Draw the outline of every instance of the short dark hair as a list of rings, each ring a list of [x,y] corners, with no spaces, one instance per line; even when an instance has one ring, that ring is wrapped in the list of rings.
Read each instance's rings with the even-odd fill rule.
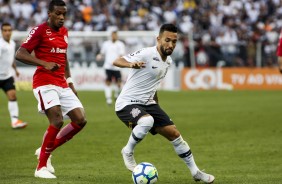
[[[177,27],[173,24],[163,24],[160,29],[159,34],[161,34],[165,31],[174,32],[172,33],[177,33],[178,31]]]
[[[6,26],[11,26],[11,24],[7,22],[3,22],[5,23],[2,23],[1,28],[2,31],[3,29],[3,27]]]
[[[54,10],[54,6],[66,6],[66,3],[62,0],[51,0],[50,4],[49,2],[49,6],[48,10],[52,12]]]

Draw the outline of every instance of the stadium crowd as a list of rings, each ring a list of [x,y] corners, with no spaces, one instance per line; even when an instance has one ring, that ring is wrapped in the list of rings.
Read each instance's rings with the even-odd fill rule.
[[[282,0],[153,0],[138,0],[134,1],[126,0],[65,0],[68,7],[68,13],[65,25],[70,31],[106,31],[108,27],[115,26],[121,31],[151,30],[152,31],[158,30],[161,23],[175,23],[178,27],[181,33],[181,45],[175,53],[177,62],[183,62],[185,66],[191,66],[189,48],[191,45],[187,36],[189,32],[193,31],[193,36],[195,52],[194,51],[196,65],[200,67],[217,66],[256,66],[258,58],[261,58],[261,66],[277,66],[276,54],[275,54],[280,30],[282,26]],[[43,22],[47,19],[47,1],[43,0],[0,0],[0,22],[9,22],[14,26],[15,30],[22,31],[28,31],[34,26]],[[95,45],[86,43],[83,52],[88,53],[93,51],[97,53],[98,49],[95,50]],[[95,61],[95,57],[91,56],[91,61]]]

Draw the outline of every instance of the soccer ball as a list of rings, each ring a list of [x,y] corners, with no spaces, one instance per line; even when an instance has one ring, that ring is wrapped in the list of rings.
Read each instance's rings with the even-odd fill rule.
[[[157,182],[158,178],[158,174],[157,170],[153,164],[147,162],[143,162],[139,164],[134,168],[134,169],[132,173],[132,177],[134,184],[153,184]]]

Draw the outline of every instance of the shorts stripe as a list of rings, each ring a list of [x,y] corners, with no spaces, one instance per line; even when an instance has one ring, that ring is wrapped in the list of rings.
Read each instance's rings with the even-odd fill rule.
[[[40,103],[41,109],[45,111],[45,108],[43,100],[41,95],[41,91],[39,90],[38,94],[40,99]]]

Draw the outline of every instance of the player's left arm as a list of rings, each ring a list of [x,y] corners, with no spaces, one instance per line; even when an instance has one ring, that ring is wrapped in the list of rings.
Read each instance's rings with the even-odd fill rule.
[[[282,72],[282,56],[279,56],[278,59],[278,67],[281,74]]]
[[[69,86],[75,94],[77,97],[77,92],[73,84],[73,81],[71,77],[71,71],[70,73],[69,63],[67,59],[67,54],[66,56],[66,60],[65,73],[65,77]]]

